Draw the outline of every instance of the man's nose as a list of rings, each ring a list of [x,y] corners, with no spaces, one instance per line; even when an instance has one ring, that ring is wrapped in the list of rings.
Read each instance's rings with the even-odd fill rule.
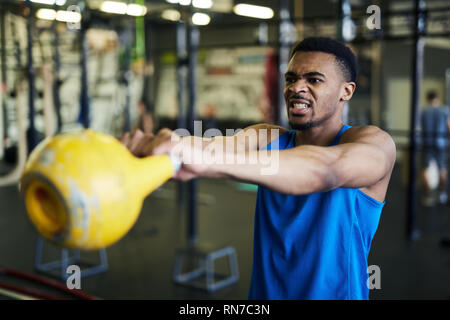
[[[303,92],[307,92],[308,88],[307,86],[307,82],[303,79],[297,79],[297,81],[296,82],[291,84],[289,88],[292,92],[297,93]]]

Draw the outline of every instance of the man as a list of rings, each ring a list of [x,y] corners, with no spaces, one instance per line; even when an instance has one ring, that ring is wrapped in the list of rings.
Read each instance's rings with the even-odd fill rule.
[[[395,146],[390,136],[375,126],[357,127],[344,126],[341,122],[341,114],[344,103],[350,100],[355,90],[356,68],[355,58],[351,51],[342,44],[327,38],[307,38],[294,47],[285,77],[284,93],[291,130],[268,124],[260,124],[249,127],[232,136],[207,139],[196,137],[183,137],[179,143],[174,133],[165,128],[155,137],[147,136],[139,132],[124,135],[122,141],[135,155],[142,156],[175,152],[184,163],[174,178],[184,180],[197,177],[228,178],[259,185],[255,216],[253,266],[249,299],[368,299],[367,272],[367,259],[372,239],[377,228],[396,154]],[[202,154],[213,148],[234,144],[233,150],[227,148],[211,163],[195,163],[187,160],[191,155]],[[265,165],[261,161],[250,163],[244,159],[261,159],[263,153],[268,153],[277,162],[278,170],[271,174],[262,174]],[[222,159],[231,154],[237,160],[233,164]]]
[[[447,161],[446,157],[447,149],[447,136],[450,129],[450,119],[442,107],[438,96],[436,92],[432,90],[427,93],[426,99],[428,106],[421,114],[421,123],[423,142],[423,146],[424,166],[422,176],[425,188],[423,203],[426,207],[434,204],[434,200],[432,196],[432,185],[430,175],[431,164],[434,160],[438,168],[439,181],[438,184],[438,199],[441,204],[447,203]]]

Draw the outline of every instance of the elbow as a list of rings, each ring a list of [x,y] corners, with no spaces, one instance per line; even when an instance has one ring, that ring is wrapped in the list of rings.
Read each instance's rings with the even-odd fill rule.
[[[321,180],[320,191],[324,192],[329,191],[335,189],[339,187],[343,184],[340,180],[337,174],[332,170],[328,170],[328,172],[321,177]]]
[[[337,173],[337,170],[334,170],[333,167],[328,164],[324,164],[323,168],[317,174],[317,189],[313,192],[324,192],[332,190],[337,188],[341,186],[342,182]]]

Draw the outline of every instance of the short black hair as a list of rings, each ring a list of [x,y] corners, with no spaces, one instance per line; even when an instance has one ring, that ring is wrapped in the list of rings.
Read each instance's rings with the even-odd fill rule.
[[[436,91],[434,90],[430,90],[427,92],[426,99],[427,97],[427,101],[431,101],[437,98],[438,96]]]
[[[334,55],[338,64],[344,75],[345,81],[349,81],[356,82],[357,74],[357,65],[355,56],[351,50],[344,44],[330,38],[322,37],[309,37],[296,44],[291,51],[290,59],[292,58],[296,52],[300,51],[309,52],[322,52]]]

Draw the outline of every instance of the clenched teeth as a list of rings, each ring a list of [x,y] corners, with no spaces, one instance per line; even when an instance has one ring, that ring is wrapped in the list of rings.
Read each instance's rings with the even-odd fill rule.
[[[304,109],[309,107],[309,105],[308,104],[298,103],[294,103],[293,106],[294,108],[299,109]]]

